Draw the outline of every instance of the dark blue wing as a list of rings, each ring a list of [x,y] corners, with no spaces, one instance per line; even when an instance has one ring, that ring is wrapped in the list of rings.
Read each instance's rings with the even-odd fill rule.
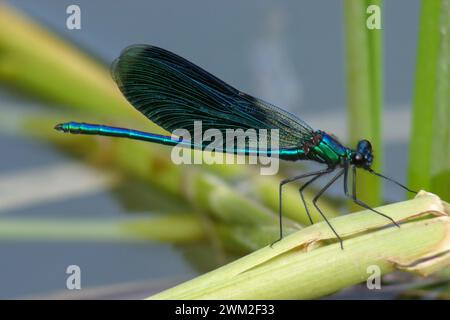
[[[313,135],[313,129],[300,119],[277,107],[239,91],[197,66],[183,58],[169,51],[151,45],[134,45],[125,49],[117,60],[112,64],[112,74],[121,91],[130,103],[148,118],[166,130],[172,132],[176,129],[188,129],[193,137],[194,121],[202,120],[202,127],[203,131],[214,128],[220,130],[224,135],[226,129],[279,129],[279,149],[296,148]]]

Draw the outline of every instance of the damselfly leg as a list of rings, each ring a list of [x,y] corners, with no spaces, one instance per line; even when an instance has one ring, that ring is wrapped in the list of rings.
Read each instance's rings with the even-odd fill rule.
[[[344,167],[344,191],[346,196],[351,199],[356,204],[368,210],[370,210],[388,219],[395,225],[400,228],[400,225],[393,219],[387,215],[380,212],[372,208],[368,205],[362,201],[357,198],[356,189],[356,167],[352,165],[352,193],[351,195],[348,191],[348,184],[349,166],[347,163]]]
[[[292,182],[305,178],[309,177],[313,177],[314,178],[304,184],[308,184],[313,181],[320,176],[324,175],[324,174],[332,172],[335,169],[329,168],[326,169],[317,171],[289,178],[287,178],[281,181],[279,185],[279,238],[270,245],[271,246],[282,239],[283,238],[282,213],[282,196],[283,186],[288,183]],[[309,219],[312,223],[312,220],[310,216],[308,211],[307,211]],[[306,210],[308,210],[306,206],[305,202],[304,202]]]
[[[343,242],[341,238],[335,230],[331,224],[318,206],[317,202],[320,197],[326,190],[344,174],[345,170],[345,169],[340,171],[324,186],[314,198],[313,200],[313,204],[324,220],[325,221],[336,236],[340,243],[341,249],[343,249]]]
[[[320,173],[315,176],[302,185],[302,186],[299,190],[300,195],[306,212],[310,221],[311,225],[314,224],[306,202],[304,198],[304,196],[303,192],[307,186],[322,176],[333,171],[335,169],[331,168],[327,168],[329,169],[324,170]]]

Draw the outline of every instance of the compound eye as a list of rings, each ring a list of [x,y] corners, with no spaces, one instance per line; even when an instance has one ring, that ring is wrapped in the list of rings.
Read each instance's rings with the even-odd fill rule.
[[[358,162],[360,162],[363,158],[363,156],[359,153],[358,152],[355,156],[355,160]]]

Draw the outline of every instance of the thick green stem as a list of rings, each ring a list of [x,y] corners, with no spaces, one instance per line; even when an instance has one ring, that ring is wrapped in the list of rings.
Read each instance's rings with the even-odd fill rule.
[[[390,222],[368,210],[332,219],[331,222],[344,239],[344,250],[341,249],[329,227],[323,222],[319,223],[288,236],[273,247],[266,247],[220,268],[182,284],[150,297],[150,299],[304,299],[321,297],[352,285],[366,281],[375,271],[382,275],[398,269],[426,275],[444,268],[450,264],[450,219],[448,215],[449,206],[436,196],[422,191],[415,199],[382,207],[378,209],[403,223],[400,229],[394,226],[386,227]]]
[[[450,4],[450,0],[441,0],[431,1],[423,0],[421,7],[415,86],[414,91],[414,104],[412,124],[412,139],[410,145],[409,184],[414,188],[425,188],[434,192],[438,192],[443,198],[450,199],[450,192],[448,185],[450,178],[450,166],[449,162],[450,150],[450,132],[448,124],[450,120],[450,102],[449,98],[450,82]]]
[[[381,5],[381,1],[351,0],[344,1],[346,45],[347,85],[349,136],[351,145],[355,145],[359,139],[367,139],[371,141],[375,154],[374,169],[379,170],[381,166],[382,156],[381,131],[382,89],[382,63],[381,30],[369,30],[366,23],[368,17],[367,10],[369,4]],[[381,202],[381,183],[378,179],[364,172],[359,176],[360,184],[366,186],[358,193],[360,197],[370,204],[378,206]]]
[[[437,76],[437,89],[436,107],[433,127],[431,171],[431,190],[445,199],[450,199],[450,188],[448,187],[450,182],[450,95],[450,0],[442,0],[441,21],[439,30],[441,39],[440,43]]]

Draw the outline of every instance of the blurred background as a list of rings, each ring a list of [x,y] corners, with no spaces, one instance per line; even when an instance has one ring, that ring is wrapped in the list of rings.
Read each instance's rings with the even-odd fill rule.
[[[66,293],[66,267],[77,264],[81,269],[82,289],[93,289],[92,296],[124,298],[143,297],[207,271],[241,254],[218,250],[214,241],[196,241],[197,234],[181,236],[181,240],[153,241],[116,236],[114,228],[119,224],[168,212],[183,213],[198,210],[192,203],[156,183],[148,183],[118,170],[98,170],[103,158],[114,157],[109,149],[92,166],[79,154],[90,155],[93,149],[85,148],[75,156],[69,151],[77,146],[54,143],[52,139],[72,139],[67,136],[57,138],[41,139],[39,126],[72,120],[94,120],[93,114],[68,111],[62,99],[52,99],[55,95],[45,96],[2,80],[0,91],[0,213],[5,222],[0,240],[0,298],[37,297],[64,297]],[[302,118],[313,127],[335,133],[344,142],[348,141],[346,103],[343,5],[341,1],[292,0],[272,1],[179,1],[145,0],[122,1],[10,0],[2,2],[0,10],[16,10],[57,35],[105,68],[130,44],[143,43],[156,45],[174,52],[192,61],[237,88],[286,109]],[[419,15],[419,0],[389,0],[384,3],[382,20],[384,43],[383,171],[401,182],[406,181],[406,173]],[[69,30],[66,26],[66,7],[76,3],[81,9],[81,30]],[[387,184],[382,197],[388,202],[405,199],[404,191]],[[105,105],[101,112],[95,108],[95,119],[111,125],[108,113],[116,107]],[[338,201],[342,191],[340,186],[331,191],[330,202]],[[18,124],[30,117],[31,133]],[[126,156],[136,161],[141,155],[129,151]],[[189,233],[189,229],[181,224],[179,231]],[[137,112],[130,107],[129,115],[138,117]],[[8,31],[14,42],[15,27]],[[42,69],[39,77],[46,78],[46,69]],[[94,91],[84,93],[95,99]],[[137,126],[146,129],[143,119]],[[193,240],[193,244],[185,245],[185,239]],[[98,231],[94,230],[92,226],[104,226]],[[192,226],[193,233],[203,233]],[[108,147],[109,140],[100,140]]]

